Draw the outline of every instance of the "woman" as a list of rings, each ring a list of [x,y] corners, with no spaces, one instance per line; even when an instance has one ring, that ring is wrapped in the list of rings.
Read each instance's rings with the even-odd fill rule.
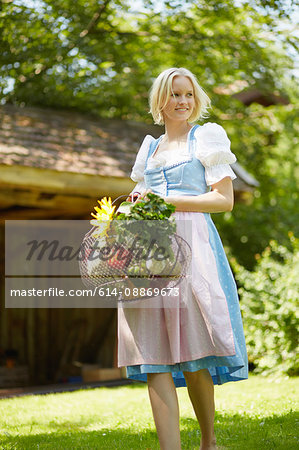
[[[176,206],[175,216],[177,221],[192,221],[192,289],[188,298],[179,298],[186,307],[178,308],[133,308],[119,309],[119,366],[127,366],[127,374],[129,378],[148,382],[149,395],[161,449],[166,450],[180,449],[179,410],[176,387],[186,386],[201,430],[201,450],[216,449],[216,440],[214,430],[214,384],[247,379],[248,375],[247,356],[236,287],[221,241],[209,213],[231,211],[233,207],[233,193],[232,180],[236,177],[230,166],[236,159],[230,148],[230,142],[223,128],[215,123],[207,123],[202,126],[191,124],[197,120],[204,117],[211,102],[191,72],[183,68],[173,68],[163,71],[154,82],[150,96],[150,110],[155,122],[160,125],[165,124],[165,133],[157,140],[150,136],[146,136],[137,155],[131,178],[138,183],[134,191],[140,191],[139,199],[150,190]]]

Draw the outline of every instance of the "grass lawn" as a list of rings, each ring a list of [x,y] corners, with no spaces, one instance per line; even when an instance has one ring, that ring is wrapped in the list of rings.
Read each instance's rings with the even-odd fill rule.
[[[22,397],[0,400],[0,449],[94,449],[125,450],[138,449],[153,450],[159,448],[151,412],[146,385],[135,384],[130,386],[111,388],[99,388],[66,393]],[[281,378],[277,380],[251,375],[248,381],[228,383],[222,386],[216,386],[216,412],[215,427],[218,444],[221,449],[239,449],[254,450],[273,449],[294,450],[299,448],[299,441],[296,435],[296,417],[298,423],[298,398],[296,398],[296,386],[298,387],[298,378],[288,379]],[[188,450],[198,449],[200,438],[199,428],[189,400],[186,388],[178,388],[181,416],[182,448]]]

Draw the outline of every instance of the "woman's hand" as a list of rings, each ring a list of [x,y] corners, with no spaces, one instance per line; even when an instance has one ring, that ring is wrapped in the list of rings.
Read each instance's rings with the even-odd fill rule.
[[[129,195],[126,199],[127,202],[134,202],[135,200],[136,199],[137,199],[140,194],[141,193],[136,192],[134,193],[129,194]]]
[[[130,195],[127,199],[127,201],[131,201],[132,202],[137,203],[143,200],[143,198],[145,198],[147,194],[152,192],[152,190],[150,189],[148,189],[141,194],[138,192],[136,192]]]

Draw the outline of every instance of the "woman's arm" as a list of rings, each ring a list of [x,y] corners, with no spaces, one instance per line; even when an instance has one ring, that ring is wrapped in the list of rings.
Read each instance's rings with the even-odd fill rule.
[[[230,177],[226,177],[212,185],[212,191],[207,193],[195,196],[174,196],[164,197],[165,201],[169,202],[176,206],[176,211],[182,211],[203,212],[212,213],[229,211],[233,210],[234,200],[232,181]]]

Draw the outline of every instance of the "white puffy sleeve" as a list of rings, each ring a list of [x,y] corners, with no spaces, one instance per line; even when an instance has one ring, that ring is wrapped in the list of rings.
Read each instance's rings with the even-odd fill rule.
[[[143,141],[137,154],[136,158],[131,174],[130,178],[138,184],[135,187],[132,192],[138,192],[142,193],[145,189],[144,174],[143,174],[148,153],[150,145],[155,139],[152,135],[146,135]]]
[[[236,158],[230,149],[230,141],[223,127],[215,123],[209,123],[197,128],[195,132],[196,142],[196,146],[195,155],[201,162],[205,168],[205,177],[207,185],[209,186],[228,176],[233,180],[237,177],[229,165],[236,162]]]

